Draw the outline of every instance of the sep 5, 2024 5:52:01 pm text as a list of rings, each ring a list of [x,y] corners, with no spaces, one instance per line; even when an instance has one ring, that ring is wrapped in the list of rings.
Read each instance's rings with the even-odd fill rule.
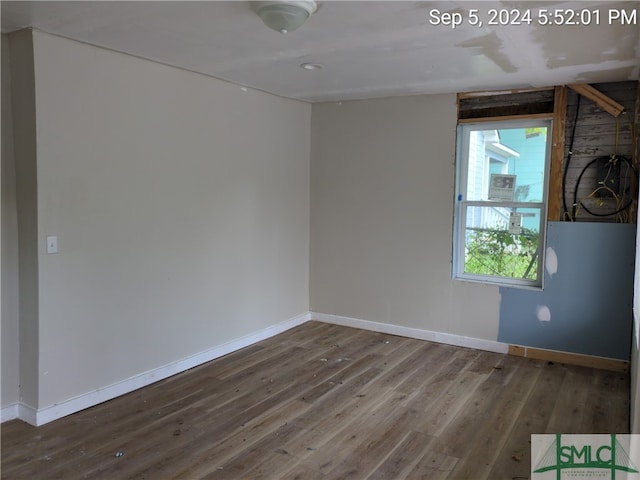
[[[613,25],[638,25],[638,8],[625,9],[619,8],[587,8],[581,9],[559,8],[552,9],[546,8],[528,9],[489,9],[485,11],[476,8],[472,8],[467,11],[442,11],[438,9],[429,9],[428,20],[429,24],[435,26],[442,26],[453,29],[466,25],[479,28],[486,26],[563,26],[567,27],[584,25],[588,26]]]

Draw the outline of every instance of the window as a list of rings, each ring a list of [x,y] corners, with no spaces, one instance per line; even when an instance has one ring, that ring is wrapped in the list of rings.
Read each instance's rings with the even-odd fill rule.
[[[550,153],[551,120],[529,120],[474,123],[459,125],[457,156],[456,195],[453,278],[503,285],[542,288],[542,281],[549,157]]]

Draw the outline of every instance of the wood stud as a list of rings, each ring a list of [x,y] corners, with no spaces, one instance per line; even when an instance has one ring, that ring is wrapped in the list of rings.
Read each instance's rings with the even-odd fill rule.
[[[624,110],[624,106],[615,101],[588,84],[571,84],[569,87],[595,103],[601,108],[613,116],[618,117]]]
[[[548,198],[547,209],[547,221],[560,221],[562,216],[562,182],[563,172],[565,136],[567,101],[567,89],[563,86],[555,86],[554,107],[554,111],[552,131],[551,165],[550,165]]]

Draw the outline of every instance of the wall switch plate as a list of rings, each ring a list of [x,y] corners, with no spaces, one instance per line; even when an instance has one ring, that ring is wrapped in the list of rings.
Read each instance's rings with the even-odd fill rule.
[[[47,253],[50,254],[54,253],[58,253],[58,241],[57,236],[47,236]]]

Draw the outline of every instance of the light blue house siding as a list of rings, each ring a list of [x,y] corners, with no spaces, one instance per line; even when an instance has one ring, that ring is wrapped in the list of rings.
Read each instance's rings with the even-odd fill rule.
[[[547,141],[545,133],[538,130],[531,131],[527,129],[519,128],[515,129],[499,129],[500,143],[519,153],[521,157],[508,159],[508,174],[516,175],[515,201],[526,202],[542,202],[544,193],[544,170],[541,165],[545,160]],[[524,216],[522,225],[526,228],[537,230],[539,221],[534,217]]]

